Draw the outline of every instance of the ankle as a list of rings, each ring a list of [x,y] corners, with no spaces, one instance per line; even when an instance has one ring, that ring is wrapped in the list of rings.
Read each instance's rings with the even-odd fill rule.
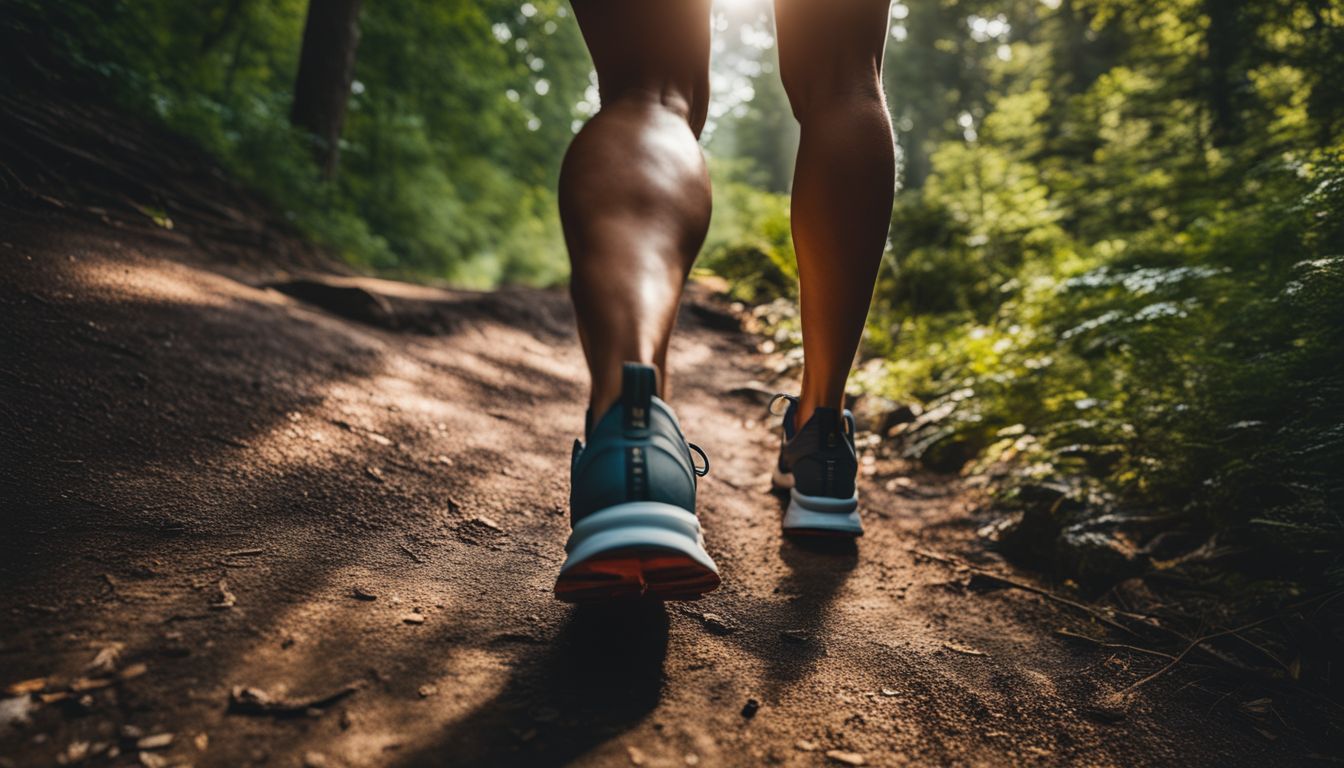
[[[589,406],[590,418],[594,424],[603,417],[620,399],[620,389],[601,388],[594,386],[590,396]]]
[[[824,400],[805,397],[800,397],[794,410],[794,431],[798,430],[805,426],[818,408],[829,408],[840,411],[844,408],[843,396]]]
[[[603,376],[593,375],[589,402],[590,418],[594,424],[606,415],[611,408],[621,401],[624,389],[623,362],[613,365]],[[660,367],[655,362],[633,359],[627,362],[636,362],[654,367],[657,372],[654,394],[661,397],[664,375]]]

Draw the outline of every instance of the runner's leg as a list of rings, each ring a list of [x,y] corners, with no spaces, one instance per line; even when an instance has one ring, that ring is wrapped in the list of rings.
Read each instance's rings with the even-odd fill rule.
[[[573,0],[573,6],[598,74],[602,108],[578,133],[565,157],[560,180],[560,211],[572,267],[571,292],[592,382],[591,403],[594,418],[600,417],[618,398],[624,361],[654,364],[664,382],[666,353],[684,282],[706,234],[711,208],[709,179],[697,138],[707,115],[710,42],[710,0]]]
[[[796,424],[804,425],[817,407],[842,408],[845,385],[862,333],[890,221],[894,192],[894,155],[892,131],[881,84],[881,65],[889,24],[890,0],[775,0],[782,79],[802,131],[792,194],[792,230],[798,262],[805,365]]]

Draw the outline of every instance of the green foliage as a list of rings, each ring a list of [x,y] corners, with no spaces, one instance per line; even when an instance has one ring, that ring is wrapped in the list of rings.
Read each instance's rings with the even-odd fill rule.
[[[764,191],[734,179],[727,164],[715,164],[715,205],[710,229],[699,266],[728,280],[730,293],[735,299],[754,304],[763,304],[777,298],[796,296],[797,270],[790,229],[789,196]]]
[[[1205,3],[1165,0],[1135,14],[1128,3],[1065,1],[1055,10],[1040,7],[1013,25],[1010,54],[979,73],[984,115],[958,123],[948,114],[942,140],[927,153],[928,178],[899,197],[892,226],[892,269],[882,277],[868,344],[885,362],[884,395],[922,400],[929,412],[908,441],[912,452],[944,466],[977,455],[1014,464],[1017,482],[1093,480],[1092,515],[1125,506],[1162,512],[1171,521],[1257,553],[1249,562],[1293,564],[1295,579],[1342,586],[1344,431],[1344,149],[1334,108],[1339,96],[1322,75],[1337,64],[1321,47],[1307,53],[1293,44],[1340,38],[1344,15],[1321,4],[1278,2],[1274,12],[1242,3],[1227,4],[1247,47],[1219,63]],[[1059,64],[1079,61],[1079,65],[1062,78]],[[1235,131],[1219,125],[1220,116],[1234,118]],[[1230,82],[1241,83],[1234,95],[1219,92]]]
[[[84,0],[7,0],[0,41],[16,60],[5,75],[83,81],[128,107],[196,140],[274,202],[290,219],[357,265],[388,273],[442,279],[482,287],[508,281],[549,284],[563,279],[567,271],[552,198],[560,159],[588,85],[589,62],[575,24],[562,0],[524,2],[456,0],[366,4],[338,178],[331,184],[319,179],[306,137],[289,126],[288,113],[307,4],[302,0],[211,0],[193,5],[156,0],[133,3],[97,3]]]

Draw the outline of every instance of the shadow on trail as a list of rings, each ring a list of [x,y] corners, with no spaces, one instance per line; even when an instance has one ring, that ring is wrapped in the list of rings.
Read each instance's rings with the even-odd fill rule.
[[[780,543],[780,557],[789,572],[775,587],[776,592],[786,597],[786,603],[779,609],[780,633],[777,645],[769,646],[766,660],[770,666],[770,694],[777,694],[805,677],[827,653],[827,639],[833,624],[833,605],[840,591],[858,563],[858,549],[852,538],[786,537]]]
[[[574,610],[557,636],[536,654],[518,661],[500,693],[442,732],[435,743],[405,757],[401,765],[562,766],[635,726],[659,704],[663,683],[663,667],[668,645],[668,617],[662,604],[638,602],[605,606],[582,606]]]

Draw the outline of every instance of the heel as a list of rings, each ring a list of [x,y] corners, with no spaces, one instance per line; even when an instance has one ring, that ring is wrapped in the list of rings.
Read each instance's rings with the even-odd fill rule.
[[[786,534],[857,537],[863,535],[863,527],[858,511],[857,492],[853,497],[846,499],[804,495],[795,488],[790,491],[790,501],[783,520],[783,529]]]
[[[720,582],[717,566],[705,550],[698,519],[690,512],[672,505],[655,502],[628,502],[589,515],[577,523],[566,545],[568,556],[555,586],[556,597],[569,603],[642,597],[666,600],[693,600],[718,587]]]

